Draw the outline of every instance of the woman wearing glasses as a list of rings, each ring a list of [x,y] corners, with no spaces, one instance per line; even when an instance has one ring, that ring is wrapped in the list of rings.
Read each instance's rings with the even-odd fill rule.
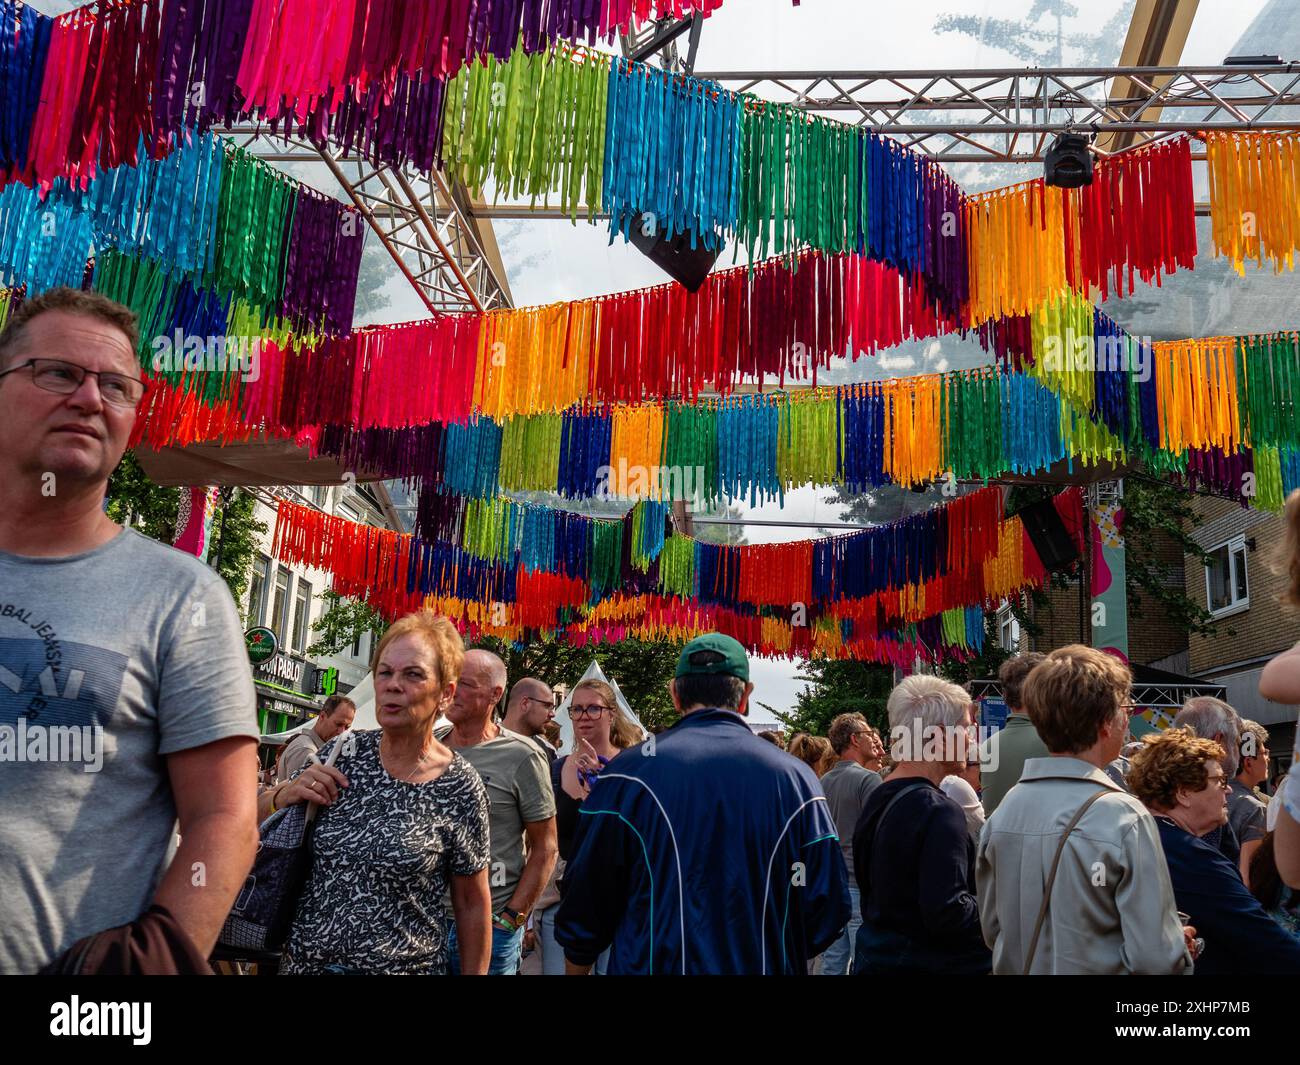
[[[1134,794],[1155,815],[1178,907],[1205,945],[1194,966],[1196,975],[1231,974],[1300,973],[1300,943],[1275,923],[1247,889],[1233,863],[1200,838],[1226,822],[1230,781],[1223,768],[1224,750],[1214,741],[1196,737],[1189,729],[1170,729],[1149,740],[1133,759],[1128,784]],[[1133,891],[1143,891],[1143,885],[1133,884]]]
[[[560,890],[544,908],[538,907],[537,918],[541,938],[544,975],[565,975],[564,952],[554,938],[554,918],[563,890],[563,865],[571,855],[581,806],[597,776],[621,751],[638,743],[642,738],[638,727],[618,709],[614,690],[606,682],[592,679],[580,682],[574,689],[569,709],[574,735],[574,752],[557,760],[552,767],[552,782],[555,793],[559,858],[555,877]],[[595,962],[594,973],[603,976],[608,958],[608,951]]]

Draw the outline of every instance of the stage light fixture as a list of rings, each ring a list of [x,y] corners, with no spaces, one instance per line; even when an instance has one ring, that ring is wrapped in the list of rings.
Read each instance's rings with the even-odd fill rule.
[[[697,236],[695,248],[691,247],[691,233],[683,232],[669,236],[656,224],[652,215],[642,213],[629,229],[630,242],[667,274],[691,292],[696,292],[703,284],[723,249],[723,242],[719,239],[715,248],[707,248]]]
[[[1094,163],[1090,147],[1092,138],[1087,134],[1066,132],[1059,135],[1044,158],[1045,181],[1047,185],[1065,188],[1078,188],[1092,184]]]

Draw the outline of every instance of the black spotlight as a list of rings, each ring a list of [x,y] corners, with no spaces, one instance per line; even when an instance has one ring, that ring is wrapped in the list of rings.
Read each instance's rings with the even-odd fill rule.
[[[671,277],[691,292],[696,292],[701,287],[723,249],[723,243],[720,238],[713,249],[707,248],[697,236],[697,247],[691,248],[691,233],[684,232],[671,236],[665,234],[648,214],[641,214],[630,228],[629,239],[632,244]]]
[[[1061,133],[1044,158],[1045,178],[1046,185],[1067,188],[1078,188],[1092,184],[1094,163],[1090,148],[1090,136],[1078,133]]]

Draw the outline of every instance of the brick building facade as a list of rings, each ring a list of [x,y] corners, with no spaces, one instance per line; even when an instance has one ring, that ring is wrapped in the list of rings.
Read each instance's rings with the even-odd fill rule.
[[[1217,552],[1216,568],[1208,570],[1189,557],[1185,566],[1186,595],[1207,608],[1213,607],[1221,622],[1219,634],[1209,637],[1193,635],[1188,639],[1188,670],[1193,676],[1225,684],[1230,701],[1243,717],[1258,721],[1270,730],[1272,750],[1284,758],[1294,744],[1297,708],[1267,701],[1258,694],[1258,680],[1263,667],[1272,657],[1300,642],[1300,612],[1281,603],[1286,584],[1283,553],[1284,525],[1280,517],[1215,498],[1197,497],[1193,505],[1202,523],[1191,535],[1204,550]]]

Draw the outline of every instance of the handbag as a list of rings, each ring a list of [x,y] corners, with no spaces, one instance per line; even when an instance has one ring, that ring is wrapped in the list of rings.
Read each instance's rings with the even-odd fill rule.
[[[1096,800],[1111,792],[1111,789],[1103,789],[1089,797],[1075,813],[1066,827],[1058,843],[1045,887],[1042,901],[1032,934],[1023,969],[1022,975],[1029,975],[1042,928],[1048,911],[1052,891],[1060,862],[1067,839],[1084,814]]]
[[[299,803],[274,812],[260,827],[260,839],[253,866],[226,919],[218,939],[218,944],[226,948],[264,952],[280,952],[285,942],[310,869],[314,819],[308,819],[316,804]]]
[[[252,868],[224,923],[218,939],[219,946],[234,950],[277,953],[284,947],[311,865],[315,817],[319,807],[317,803],[298,803],[273,812],[260,826],[258,848]],[[346,731],[337,738],[325,764],[332,766],[349,735]]]

